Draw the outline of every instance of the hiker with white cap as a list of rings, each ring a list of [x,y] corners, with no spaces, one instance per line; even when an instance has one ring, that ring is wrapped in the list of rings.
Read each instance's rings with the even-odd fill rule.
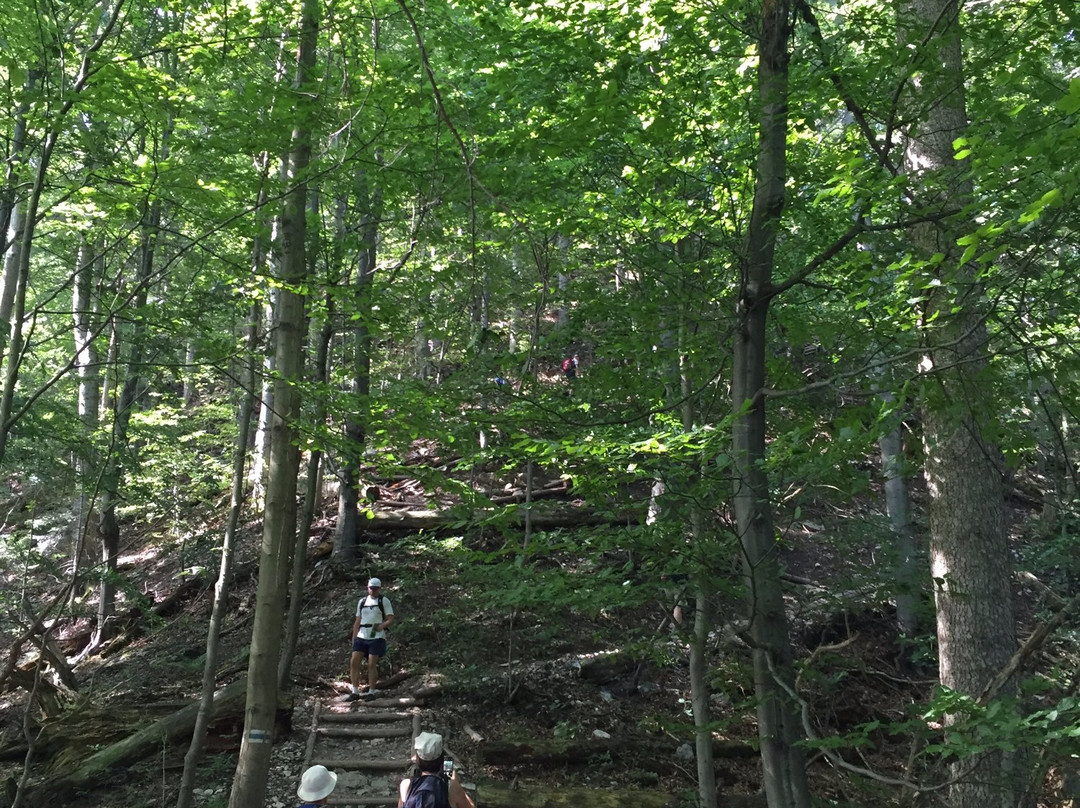
[[[398,808],[475,808],[475,803],[458,781],[457,772],[452,766],[444,768],[444,750],[442,737],[434,733],[424,732],[416,736],[414,743],[413,761],[417,770],[413,776],[402,781],[399,787]]]
[[[313,808],[327,803],[329,795],[333,792],[337,781],[337,775],[321,765],[316,765],[309,768],[303,773],[300,786],[297,791],[298,796],[304,801],[300,808]]]
[[[347,697],[350,702],[360,698],[359,689],[361,673],[366,659],[367,667],[367,693],[373,695],[379,692],[376,688],[378,677],[377,667],[379,659],[385,656],[387,648],[385,631],[394,621],[394,611],[389,599],[381,595],[381,579],[374,577],[368,581],[367,594],[359,599],[351,636],[352,651],[350,659],[350,676],[352,691]]]

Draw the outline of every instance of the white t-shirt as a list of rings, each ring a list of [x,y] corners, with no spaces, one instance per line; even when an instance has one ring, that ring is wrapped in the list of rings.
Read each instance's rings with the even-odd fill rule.
[[[363,639],[379,639],[385,637],[385,631],[374,631],[374,625],[384,622],[385,618],[395,612],[388,597],[382,596],[382,614],[378,606],[378,599],[365,594],[359,601],[357,608],[357,616],[361,618],[361,626],[357,636]]]

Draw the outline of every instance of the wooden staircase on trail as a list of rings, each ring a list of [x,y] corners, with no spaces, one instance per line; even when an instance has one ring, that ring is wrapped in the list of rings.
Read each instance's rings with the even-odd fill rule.
[[[398,801],[398,784],[409,772],[414,739],[421,732],[421,710],[416,707],[406,710],[393,707],[369,706],[362,701],[348,702],[336,701],[329,709],[319,702],[315,704],[302,767],[298,779],[309,766],[321,764],[338,775],[338,785],[328,799],[328,805],[375,806],[396,806]]]

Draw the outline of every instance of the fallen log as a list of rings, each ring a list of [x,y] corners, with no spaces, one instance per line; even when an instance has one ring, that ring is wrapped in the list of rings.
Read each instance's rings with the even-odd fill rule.
[[[531,491],[516,490],[509,494],[493,495],[489,497],[492,503],[498,505],[517,503],[569,496],[571,489],[569,481],[559,480]]]
[[[638,808],[675,808],[685,803],[677,796],[661,792],[641,790],[607,790],[576,788],[556,789],[527,785],[517,789],[485,785],[477,788],[477,808],[557,808],[575,806],[579,808],[624,808],[629,805]]]
[[[613,760],[647,757],[653,761],[661,761],[674,756],[676,749],[673,743],[664,739],[624,736],[603,738],[592,736],[567,740],[539,739],[527,741],[488,741],[476,747],[483,765],[502,765],[529,764],[549,766],[566,765],[585,765],[598,755],[607,755]],[[740,741],[713,739],[713,755],[718,758],[748,758],[757,756],[758,752],[752,744]]]
[[[112,744],[85,759],[74,770],[48,780],[33,790],[31,803],[44,804],[54,799],[62,799],[75,791],[89,788],[104,781],[114,767],[128,765],[160,751],[163,743],[171,743],[191,738],[200,704],[196,701],[175,712],[156,721],[122,740]],[[234,711],[242,717],[246,693],[246,679],[242,678],[217,691],[214,696],[211,717],[216,719]]]
[[[499,510],[480,509],[465,515],[455,510],[420,510],[372,511],[361,526],[367,530],[431,530],[469,525],[477,525],[501,518]],[[641,514],[631,512],[614,515],[604,515],[579,509],[549,510],[532,509],[530,518],[533,528],[544,529],[606,525],[636,524],[641,521]],[[504,515],[511,526],[524,526],[526,510],[518,508]]]
[[[477,808],[624,808],[629,805],[638,808],[675,808],[686,804],[684,797],[653,790],[636,789],[610,790],[579,788],[555,788],[527,785],[514,789],[503,786],[482,784],[477,788]],[[767,804],[764,796],[723,794],[724,808],[766,808]]]

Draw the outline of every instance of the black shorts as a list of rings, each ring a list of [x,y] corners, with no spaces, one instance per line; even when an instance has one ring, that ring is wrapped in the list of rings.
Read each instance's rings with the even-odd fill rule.
[[[356,653],[360,653],[365,659],[369,656],[382,657],[386,656],[387,646],[386,638],[370,639],[363,639],[358,636],[354,638],[352,650]]]

